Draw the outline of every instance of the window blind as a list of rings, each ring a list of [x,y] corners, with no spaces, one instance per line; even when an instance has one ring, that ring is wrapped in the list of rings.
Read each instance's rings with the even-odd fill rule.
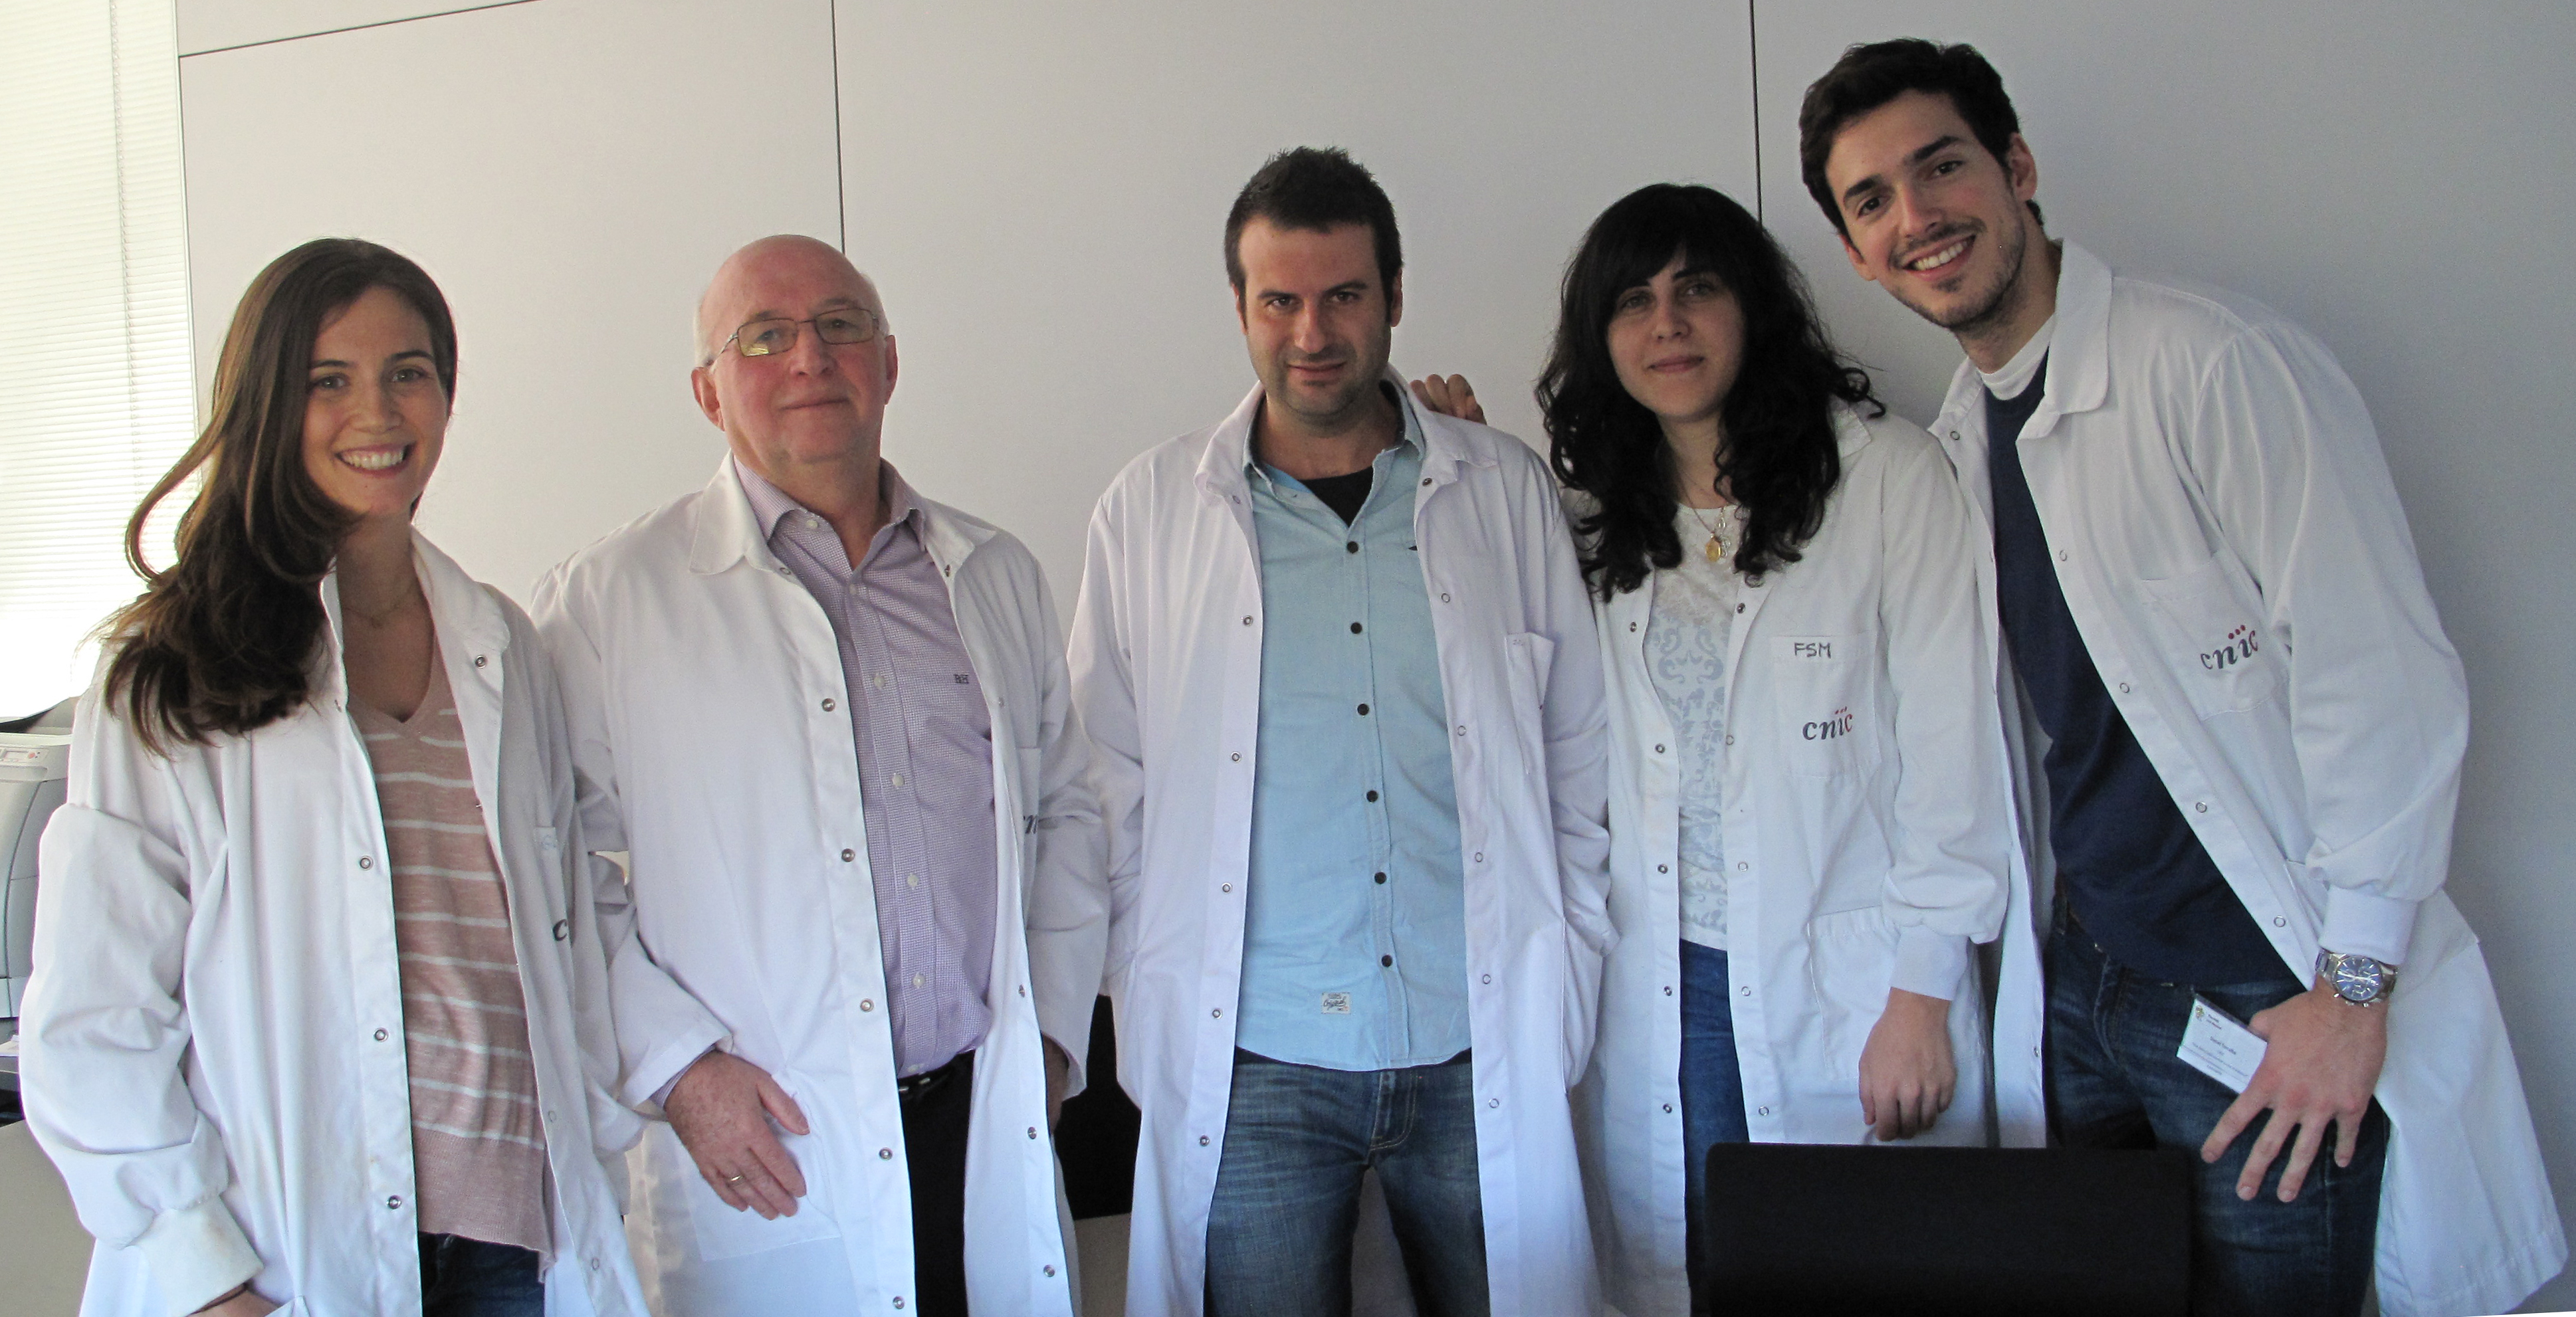
[[[0,718],[35,712],[84,687],[97,655],[88,633],[142,587],[123,560],[122,527],[142,495],[190,443],[193,420],[174,0],[0,0]],[[156,565],[168,563],[167,516],[146,549]]]

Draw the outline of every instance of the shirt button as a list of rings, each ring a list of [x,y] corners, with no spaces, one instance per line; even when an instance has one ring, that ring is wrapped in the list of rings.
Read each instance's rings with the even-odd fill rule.
[[[1365,792],[1365,797],[1368,802],[1376,802],[1379,798],[1379,793],[1372,789]]]
[[[1349,629],[1352,634],[1362,634],[1364,629],[1362,623],[1355,621],[1349,624]]]
[[[1381,955],[1381,967],[1392,967],[1392,959],[1391,955]]]
[[[912,978],[912,986],[919,988],[924,986],[924,976],[920,974],[915,974]]]
[[[846,863],[855,861],[855,850],[851,848],[844,848],[840,853],[841,860]]]
[[[1346,552],[1353,554],[1359,552],[1360,546],[1354,541],[1346,542]]]
[[[903,784],[903,776],[898,773],[890,775],[890,785],[899,789]]]
[[[1366,703],[1362,703],[1357,706],[1357,713],[1362,716],[1366,716],[1369,712],[1369,707]]]
[[[363,870],[373,869],[373,862],[371,857],[361,857],[357,865]]]
[[[1387,874],[1381,871],[1374,874],[1374,882],[1381,885],[1387,882]]]
[[[917,874],[912,874],[908,873],[905,877],[906,884],[908,888],[919,888],[920,882]]]
[[[879,1152],[879,1156],[881,1160],[890,1160],[892,1156],[891,1148],[881,1148]]]
[[[373,1036],[374,1040],[381,1042],[387,1040],[389,1036],[388,1030],[379,1028],[374,1031]]]
[[[827,712],[833,711],[837,709],[837,700],[830,698],[825,698],[821,703],[821,708]]]

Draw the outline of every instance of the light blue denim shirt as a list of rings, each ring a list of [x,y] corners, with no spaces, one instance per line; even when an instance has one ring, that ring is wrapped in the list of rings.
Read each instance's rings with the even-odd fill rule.
[[[1350,1072],[1445,1062],[1470,1046],[1460,832],[1436,639],[1413,527],[1422,441],[1409,404],[1402,402],[1406,437],[1374,460],[1370,495],[1350,526],[1293,477],[1255,462],[1247,473],[1258,545],[1265,617],[1238,1046],[1272,1059]]]

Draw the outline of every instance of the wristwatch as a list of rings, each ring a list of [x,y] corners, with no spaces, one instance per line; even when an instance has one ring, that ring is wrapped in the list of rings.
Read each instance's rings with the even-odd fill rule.
[[[2336,994],[2346,1002],[2367,1008],[2382,1003],[2392,995],[2399,968],[2368,956],[2320,949],[2316,972],[2329,983]]]

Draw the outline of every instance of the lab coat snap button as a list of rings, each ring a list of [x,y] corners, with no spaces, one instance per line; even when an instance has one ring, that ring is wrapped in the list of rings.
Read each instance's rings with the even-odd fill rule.
[[[379,1028],[374,1031],[373,1036],[374,1040],[379,1041],[386,1041],[390,1035],[386,1029]]]
[[[892,1155],[890,1148],[881,1148],[879,1154],[881,1160],[890,1160]]]
[[[371,857],[361,857],[357,865],[363,870],[373,869],[373,861]]]
[[[1210,1145],[1210,1139],[1208,1136],[1203,1135],[1198,1138],[1199,1145],[1203,1147]]]
[[[387,1197],[386,1205],[389,1210],[400,1210],[403,1200],[398,1194]]]

